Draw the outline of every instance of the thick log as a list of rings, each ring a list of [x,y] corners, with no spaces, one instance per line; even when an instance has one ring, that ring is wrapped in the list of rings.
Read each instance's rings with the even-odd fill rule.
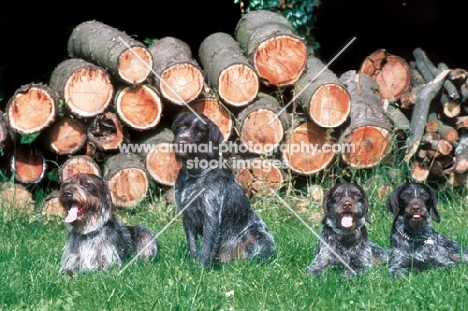
[[[66,216],[63,206],[62,206],[59,201],[60,191],[56,190],[47,195],[44,199],[41,209],[41,213],[45,219],[46,221],[50,221],[56,218],[60,217],[60,220],[61,218]]]
[[[55,91],[49,86],[41,84],[29,84],[20,87],[15,92],[8,102],[6,110],[6,119],[10,129],[20,134],[29,134],[38,133],[53,123],[58,113],[59,99]]]
[[[232,120],[231,113],[220,103],[218,99],[209,95],[207,95],[192,102],[190,106],[194,112],[205,115],[207,117],[218,126],[223,136],[223,142],[226,142],[229,138],[232,132],[234,125]]]
[[[69,155],[74,154],[84,147],[87,139],[86,131],[83,125],[80,120],[67,117],[65,117],[55,122],[46,133],[47,134],[45,138],[48,146],[51,151],[59,155]]]
[[[184,42],[173,37],[164,37],[152,44],[148,49],[153,58],[153,64],[154,76],[151,77],[152,83],[159,91],[162,97],[177,105],[183,105],[192,101],[200,95],[203,89],[204,77],[202,70],[192,55],[190,47]]]
[[[172,147],[173,146],[172,142],[174,138],[172,131],[168,128],[160,128],[154,135],[143,142],[143,148],[140,153],[148,173],[157,183],[168,186],[174,186],[181,164],[177,162],[174,151]]]
[[[239,135],[240,142],[245,145],[250,153],[261,155],[271,153],[273,148],[281,142],[288,127],[286,113],[281,113],[281,106],[275,98],[261,92],[260,97],[238,114],[236,128]]]
[[[255,157],[251,158],[233,156],[229,160],[229,164],[235,175],[236,180],[241,186],[247,196],[271,196],[272,194],[271,190],[277,191],[284,183],[285,175],[281,166],[282,164],[280,160],[263,159]]]
[[[454,170],[455,172],[460,174],[468,172],[468,134],[464,134],[460,135],[459,140],[454,152],[455,157],[455,161]]]
[[[345,163],[355,168],[370,168],[380,163],[390,151],[393,139],[391,133],[392,127],[384,112],[378,90],[379,87],[375,81],[367,75],[362,73],[358,74],[353,70],[343,74],[340,78],[344,85],[346,85],[351,97],[351,106],[350,121],[344,129],[341,135],[340,142],[341,146],[349,146],[340,154]]]
[[[163,106],[158,92],[152,87],[148,85],[142,84],[134,87],[130,86],[123,87],[118,90],[114,99],[114,103],[117,113],[122,121],[128,126],[137,130],[146,130],[151,129],[157,126],[161,119]]]
[[[330,130],[325,129],[312,122],[306,122],[289,130],[280,150],[282,154],[282,160],[286,162],[290,170],[294,173],[302,175],[310,175],[315,174],[323,170],[329,166],[335,158],[336,152],[332,147],[337,140],[331,135]]]
[[[89,117],[94,116],[104,111],[109,105],[114,94],[114,89],[109,75],[104,69],[93,64],[77,58],[72,58],[62,62],[53,70],[50,80],[50,86],[55,89],[58,94],[63,101],[66,108],[75,115],[83,117]]]
[[[109,112],[104,113],[95,117],[92,123],[88,128],[87,132],[88,140],[92,144],[99,149],[104,151],[117,150],[122,143],[127,141],[127,134],[116,114]]]
[[[0,184],[0,206],[2,206],[3,216],[5,218],[12,219],[16,219],[16,216],[27,214],[28,215],[33,215],[30,218],[34,217],[34,209],[35,203],[32,195],[23,184],[16,183],[10,182]]]
[[[83,59],[101,66],[113,76],[128,84],[139,84],[146,80],[151,71],[153,64],[153,60],[151,55],[144,44],[127,35],[123,32],[117,29],[97,21],[86,21],[75,27],[68,41],[68,52],[70,56]]]
[[[96,175],[102,178],[102,172],[99,166],[92,158],[85,155],[75,155],[66,160],[63,164],[61,164],[59,173],[60,179],[63,182],[67,180],[77,173],[87,173]]]
[[[410,169],[410,175],[413,180],[419,182],[425,182],[429,175],[430,167],[429,165],[415,161],[416,162],[411,162]]]
[[[109,188],[113,202],[117,207],[133,207],[143,200],[145,198],[149,188],[149,181],[145,167],[139,155],[130,153],[120,153],[110,157],[106,160],[105,167],[105,172],[103,178]]]
[[[425,85],[419,94],[413,112],[410,125],[410,129],[406,143],[406,148],[405,161],[407,161],[414,155],[418,148],[424,132],[431,103],[434,98],[442,87],[445,79],[449,72],[449,70],[445,70],[438,75],[434,80]]]
[[[390,103],[399,99],[409,88],[411,80],[410,68],[407,62],[401,57],[394,55],[383,49],[379,49],[367,57],[361,65],[360,72],[366,74],[376,81],[380,89],[380,95],[382,99],[388,99]]]
[[[298,80],[304,69],[307,61],[307,49],[306,45],[296,32],[287,19],[280,14],[264,10],[252,11],[242,16],[235,28],[235,37],[251,62],[260,78],[265,84],[279,86],[284,86],[293,84]]]
[[[204,39],[199,49],[199,58],[205,72],[208,84],[213,88],[217,89],[220,99],[227,104],[236,107],[242,107],[247,105],[253,101],[257,95],[259,88],[259,80],[257,74],[240,47],[233,37],[225,33],[218,32],[210,35]]]
[[[350,112],[351,102],[350,96],[346,88],[334,73],[330,70],[317,58],[310,56],[307,62],[307,70],[296,83],[294,88],[294,92],[299,104],[310,118],[312,120],[320,126],[329,128],[339,126],[345,122]]]
[[[43,154],[40,150],[35,148],[28,145],[21,145],[16,147],[14,152],[11,157],[10,168],[14,175],[15,180],[21,183],[28,184],[41,182],[47,169],[47,165],[46,160]]]

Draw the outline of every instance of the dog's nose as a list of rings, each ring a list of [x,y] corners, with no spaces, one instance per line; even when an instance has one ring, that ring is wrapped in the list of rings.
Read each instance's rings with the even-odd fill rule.
[[[63,195],[67,197],[69,197],[73,195],[73,192],[71,190],[67,189],[66,189],[63,191]]]
[[[343,202],[343,207],[346,209],[351,209],[352,207],[352,202],[348,200],[347,200]]]

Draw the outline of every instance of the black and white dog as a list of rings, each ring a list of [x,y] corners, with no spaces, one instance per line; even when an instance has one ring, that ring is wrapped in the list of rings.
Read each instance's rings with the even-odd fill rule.
[[[201,266],[208,266],[217,261],[225,262],[233,259],[250,260],[256,258],[265,261],[275,252],[275,244],[272,236],[263,221],[253,210],[248,199],[240,186],[236,181],[231,170],[220,165],[219,146],[223,139],[222,135],[218,127],[204,115],[196,115],[190,112],[183,112],[176,117],[172,126],[172,130],[175,136],[173,142],[176,148],[176,157],[183,165],[178,175],[175,185],[175,200],[179,209],[183,209],[183,223],[186,235],[190,256],[194,259],[198,258]],[[201,236],[201,246],[197,248],[197,239]]]
[[[451,239],[437,232],[431,225],[431,219],[440,223],[440,216],[438,210],[438,200],[435,191],[427,185],[419,183],[407,183],[397,187],[387,200],[386,205],[389,211],[393,213],[394,219],[390,239],[391,245],[389,267],[389,273],[393,276],[401,276],[411,271],[419,272],[427,269],[431,267],[438,268],[446,268],[453,267],[458,262],[468,262],[468,249],[463,247],[459,244]]]
[[[308,274],[319,274],[328,267],[337,268],[344,268],[343,277],[349,277],[362,272],[371,267],[373,263],[386,263],[388,259],[388,251],[369,240],[367,230],[365,226],[366,222],[370,223],[370,218],[368,214],[368,200],[364,189],[355,183],[343,183],[334,185],[327,193],[324,198],[323,205],[324,216],[322,221],[323,227],[320,236],[321,237],[316,248],[316,255],[308,269]]]
[[[60,203],[67,213],[65,221],[70,227],[67,241],[63,251],[60,272],[72,275],[77,272],[85,272],[100,269],[104,270],[114,265],[121,265],[127,258],[139,252],[142,258],[149,259],[157,255],[159,249],[153,232],[143,226],[126,226],[118,222],[113,212],[113,205],[108,187],[98,176],[91,174],[76,174],[63,183],[59,199]]]

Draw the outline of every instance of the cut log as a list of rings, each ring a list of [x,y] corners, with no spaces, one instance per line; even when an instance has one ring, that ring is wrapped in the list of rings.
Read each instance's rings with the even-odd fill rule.
[[[314,57],[309,57],[307,64],[307,70],[296,83],[294,88],[294,92],[299,104],[310,118],[312,120],[320,126],[329,128],[339,126],[345,122],[350,112],[351,102],[350,96],[346,88],[333,72],[327,68],[320,60]]]
[[[239,134],[240,142],[245,145],[250,153],[262,155],[267,154],[271,154],[274,148],[282,141],[284,134],[288,128],[286,114],[281,112],[281,107],[276,99],[266,94],[260,93],[259,98],[238,114],[238,118],[236,123],[236,127]]]
[[[282,165],[281,160],[273,160],[269,159],[237,157],[230,157],[229,164],[235,175],[236,180],[241,186],[247,196],[271,196],[272,194],[271,190],[277,191],[283,184],[285,180],[281,165]]]
[[[86,173],[93,174],[97,176],[102,177],[102,173],[100,168],[98,164],[91,158],[85,155],[75,155],[66,160],[60,167],[60,173],[59,175],[62,182],[66,181],[74,175],[80,173]]]
[[[354,168],[370,168],[380,163],[390,151],[393,139],[391,132],[392,127],[383,110],[381,100],[377,91],[379,87],[375,81],[366,74],[358,74],[353,70],[343,73],[340,78],[342,82],[346,86],[351,97],[351,105],[350,122],[343,131],[340,138],[340,144],[343,149],[341,155],[344,162]]]
[[[217,32],[206,37],[200,46],[199,53],[200,60],[205,72],[208,84],[213,88],[217,89],[220,99],[227,104],[236,107],[242,107],[247,105],[253,101],[257,95],[259,88],[259,80],[254,68],[250,65],[248,60],[243,51],[233,37],[225,33]]]
[[[174,186],[181,164],[177,162],[174,151],[172,147],[172,143],[174,136],[171,130],[167,128],[160,128],[153,136],[145,140],[142,145],[145,146],[140,153],[148,173],[157,183],[168,186]]]
[[[50,221],[56,218],[60,217],[60,219],[65,216],[64,207],[60,204],[59,200],[60,192],[58,191],[54,191],[47,195],[44,199],[44,201],[42,205],[41,212],[46,221]]]
[[[47,165],[46,160],[43,154],[40,150],[35,148],[28,145],[20,145],[22,146],[17,146],[11,158],[10,168],[14,175],[15,180],[21,183],[28,184],[41,182],[47,169]]]
[[[464,134],[460,135],[459,140],[454,152],[455,157],[455,161],[454,170],[455,172],[460,174],[468,172],[468,134]]]
[[[252,11],[242,16],[235,28],[235,37],[244,51],[262,81],[267,85],[284,86],[294,84],[300,77],[306,65],[307,59],[307,48],[302,39],[298,36],[288,20],[281,15],[270,11],[262,10],[257,11]]]
[[[154,88],[148,85],[142,84],[134,87],[128,86],[119,89],[115,97],[114,102],[117,113],[122,121],[128,126],[137,130],[147,130],[155,127],[160,123],[162,112],[162,103],[158,93]]]
[[[3,115],[3,111],[0,110],[0,156],[3,155],[3,150],[6,146],[8,141],[9,136],[8,135],[8,126],[6,121]]]
[[[312,122],[306,122],[294,127],[286,133],[286,137],[281,146],[282,160],[286,162],[292,172],[301,175],[310,175],[315,174],[325,169],[331,164],[335,157],[336,151],[333,146],[337,140],[331,135],[330,131],[323,128]]]
[[[46,140],[50,150],[55,153],[59,155],[70,155],[75,153],[79,151],[85,145],[87,138],[86,131],[83,125],[79,120],[71,118],[67,117],[60,119],[53,124],[50,129],[46,134]]]
[[[102,67],[115,77],[128,84],[138,84],[144,82],[150,73],[153,65],[153,60],[151,55],[143,43],[136,40],[117,29],[97,21],[86,21],[75,27],[68,41],[68,52],[71,57],[81,58],[87,61],[92,62]]]
[[[117,207],[133,207],[143,200],[145,198],[149,188],[149,181],[145,167],[139,155],[130,153],[119,153],[119,154],[109,157],[105,164],[105,172],[103,178],[109,188],[113,202]]]
[[[33,214],[35,203],[32,195],[24,185],[16,183],[8,182],[0,185],[0,207],[2,205],[3,217],[10,219],[16,218],[14,216],[22,215],[26,214],[33,218],[34,212]]]
[[[209,95],[208,95],[196,100],[190,104],[190,107],[196,112],[204,115],[218,126],[220,130],[223,135],[223,142],[226,142],[229,138],[231,134],[234,125],[230,113],[216,98]]]
[[[430,106],[432,101],[442,87],[445,79],[449,72],[449,70],[445,70],[438,75],[434,80],[425,85],[419,94],[413,112],[410,125],[410,129],[406,143],[406,148],[405,161],[408,161],[414,155],[418,148],[422,137],[424,133],[425,126],[426,124]]]
[[[413,180],[419,182],[425,182],[429,175],[429,173],[430,167],[427,165],[416,161],[411,163],[410,168],[410,175]]]
[[[116,114],[111,112],[107,112],[94,118],[93,122],[87,131],[88,140],[97,148],[104,151],[117,150],[120,145],[128,140],[126,136],[125,130],[122,126]]]
[[[111,82],[110,77],[104,69],[93,64],[77,58],[72,58],[64,61],[57,66],[52,73],[50,80],[50,86],[56,90],[59,96],[63,99],[65,107],[69,109],[69,111],[75,115],[83,117],[89,117],[94,116],[104,111],[110,103],[114,93],[114,88]]]
[[[148,49],[152,56],[154,61],[153,65],[154,75],[152,78],[152,83],[159,91],[162,97],[177,105],[184,105],[196,99],[201,93],[203,89],[204,80],[204,76],[200,67],[193,57],[190,47],[184,42],[178,39],[171,37],[164,37],[152,44]]]
[[[384,49],[379,49],[366,58],[362,64],[359,72],[366,74],[376,81],[379,86],[381,98],[389,100],[391,102],[398,100],[409,88],[411,80],[410,68],[407,62],[401,57],[391,54]]]
[[[28,134],[37,133],[52,124],[55,119],[58,112],[58,104],[59,100],[55,91],[49,86],[41,84],[30,84],[19,87],[15,92],[8,102],[6,110],[6,117],[9,127],[15,132],[22,134]]]
[[[410,122],[404,113],[398,108],[394,106],[390,105],[389,104],[386,111],[386,115],[391,122],[392,122],[394,129],[406,131],[409,130],[410,124]]]

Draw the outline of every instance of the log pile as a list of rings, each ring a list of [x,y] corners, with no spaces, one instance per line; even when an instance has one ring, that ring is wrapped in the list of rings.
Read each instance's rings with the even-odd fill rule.
[[[215,33],[205,38],[195,56],[187,44],[173,37],[162,38],[148,47],[121,31],[96,21],[83,22],[74,29],[68,43],[69,58],[57,65],[47,84],[35,83],[19,87],[3,109],[0,121],[0,147],[8,165],[0,168],[22,185],[42,182],[57,167],[60,182],[79,172],[89,172],[101,176],[109,186],[114,203],[121,207],[133,207],[147,196],[152,185],[169,190],[174,184],[180,165],[175,159],[171,144],[173,137],[170,126],[176,113],[186,110],[204,114],[218,125],[229,148],[224,156],[247,195],[270,195],[269,189],[278,189],[295,175],[313,175],[324,171],[335,162],[356,169],[368,169],[389,161],[393,163],[400,148],[395,142],[396,135],[405,137],[403,152],[411,168],[411,179],[421,181],[446,179],[456,187],[465,182],[468,164],[468,72],[461,69],[449,69],[443,64],[434,65],[421,49],[415,49],[414,61],[407,61],[381,48],[363,60],[361,68],[346,72],[339,77],[313,55],[307,55],[305,44],[285,18],[278,14],[265,11],[254,11],[242,16],[232,36],[226,33]],[[55,196],[43,210],[54,210]],[[57,162],[58,166],[47,166],[47,162]]]

